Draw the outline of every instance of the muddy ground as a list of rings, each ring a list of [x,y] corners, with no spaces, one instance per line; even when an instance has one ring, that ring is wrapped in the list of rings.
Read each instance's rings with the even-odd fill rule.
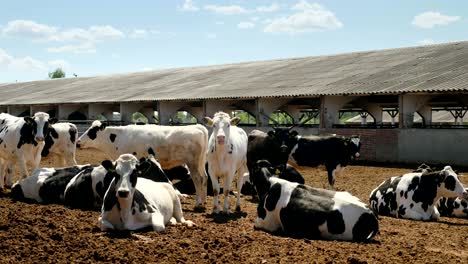
[[[124,263],[219,263],[223,262],[240,263],[447,263],[468,263],[468,219],[441,218],[440,222],[420,222],[384,217],[380,217],[380,233],[372,243],[360,243],[298,239],[276,236],[253,228],[253,223],[256,216],[256,206],[247,195],[242,197],[242,212],[227,216],[215,216],[211,214],[212,200],[209,196],[206,212],[193,212],[194,199],[188,197],[182,201],[185,212],[185,218],[193,221],[198,226],[190,228],[181,225],[169,226],[165,233],[147,232],[111,234],[101,232],[96,225],[99,212],[72,210],[60,205],[46,205],[30,204],[11,200],[6,192],[0,196],[0,263],[92,263],[101,262]],[[409,168],[374,166],[348,166],[343,175],[338,178],[335,186],[339,190],[346,190],[367,202],[368,196],[372,189],[388,177],[408,172]],[[328,187],[324,168],[299,168],[305,177],[307,184],[318,187]],[[104,156],[99,152],[78,150],[77,157],[78,163],[100,163]],[[59,163],[53,158],[48,158],[42,161],[41,166],[52,166]],[[462,182],[468,184],[468,176],[461,178]],[[236,200],[231,196],[232,209]]]

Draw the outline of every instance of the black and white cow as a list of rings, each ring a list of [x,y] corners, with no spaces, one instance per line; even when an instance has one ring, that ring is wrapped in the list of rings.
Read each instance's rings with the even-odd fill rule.
[[[358,158],[361,144],[359,137],[327,136],[299,136],[296,131],[290,131],[289,128],[275,128],[275,130],[267,133],[256,130],[252,131],[249,135],[248,151],[247,155],[249,170],[251,173],[251,168],[256,161],[262,159],[266,159],[275,166],[284,166],[288,161],[294,165],[314,167],[325,164],[328,174],[329,189],[333,189],[335,181],[336,175],[342,172],[345,166],[353,159]]]
[[[466,198],[468,194],[459,180],[457,175],[450,166],[446,166],[441,171],[428,171],[408,173],[398,177],[392,177],[383,182],[375,189],[371,192],[369,202],[373,210],[380,215],[391,216],[399,218],[403,218],[426,221],[439,219],[440,215],[436,205],[437,201],[442,197],[455,197]]]
[[[33,170],[37,169],[41,160],[41,152],[45,144],[44,141],[49,133],[50,125],[56,122],[56,118],[50,118],[48,113],[38,112],[31,117],[18,117],[3,113],[0,114],[0,188],[4,188],[5,180],[8,186],[13,182],[14,166],[18,161],[20,168],[20,175],[22,179],[29,175],[27,167],[27,163],[31,165]]]
[[[191,227],[193,223],[184,219],[181,204],[178,196],[175,190],[171,184],[151,181],[144,178],[139,178],[139,162],[137,158],[130,154],[122,154],[115,162],[115,164],[106,164],[111,166],[105,169],[113,172],[113,179],[105,195],[100,217],[98,220],[98,224],[102,231],[113,230],[136,230],[151,226],[156,232],[164,231],[168,224],[181,223]]]
[[[131,153],[139,157],[145,157],[149,154],[154,155],[157,153],[157,158],[164,169],[169,169],[184,164],[188,166],[197,193],[196,198],[195,207],[204,207],[206,200],[207,177],[205,169],[208,135],[207,129],[201,125],[192,125],[179,127],[152,125],[132,125],[116,127],[114,126],[107,126],[99,121],[94,121],[90,128],[78,139],[77,146],[81,148],[94,148],[99,149],[108,155],[113,159],[117,158],[120,154]]]
[[[437,208],[441,216],[452,217],[464,218],[468,218],[468,199],[466,198],[462,199],[458,198],[450,198],[442,197],[437,203]],[[468,187],[464,189],[468,192]]]
[[[294,183],[272,176],[270,171],[274,169],[267,160],[259,160],[253,170],[254,175],[253,179],[255,187],[261,199],[257,209],[258,215],[255,222],[255,227],[271,232],[281,231],[288,235],[295,237],[318,238],[343,240],[366,241],[371,239],[377,234],[379,229],[377,217],[374,212],[358,199],[347,192],[336,192],[307,186],[302,184]]]
[[[77,130],[77,126],[71,123],[55,123],[50,128],[50,133],[46,136],[45,141],[45,145],[41,153],[42,157],[46,157],[51,153],[58,156],[62,162],[62,166],[71,166],[77,164],[75,157],[76,148]]]
[[[240,120],[239,116],[231,118],[227,113],[221,112],[216,112],[213,118],[205,117],[204,120],[207,126],[213,127],[213,131],[209,139],[208,146],[207,160],[208,164],[208,173],[211,179],[213,190],[214,203],[213,210],[215,214],[219,213],[218,200],[220,189],[218,179],[224,181],[224,185],[223,190],[224,196],[223,213],[229,214],[229,193],[231,189],[232,181],[237,177],[237,191],[236,211],[240,211],[240,191],[242,188],[244,172],[247,172],[246,160],[247,146],[247,135],[244,130],[236,126]]]
[[[68,207],[91,210],[92,209],[100,209],[102,205],[102,201],[107,190],[115,174],[109,172],[104,168],[110,168],[113,166],[113,162],[109,160],[104,160],[101,165],[92,169],[83,170],[70,180],[65,189],[64,194],[64,202]],[[145,178],[157,182],[162,182],[171,183],[159,164],[151,154],[149,157],[140,159],[138,168],[138,177]]]
[[[88,165],[74,165],[76,166],[61,168],[40,168],[34,171],[31,176],[20,180],[13,185],[11,193],[12,197],[18,200],[31,200],[40,203],[63,203],[63,196],[67,185],[73,177],[83,171],[94,170],[95,167]]]

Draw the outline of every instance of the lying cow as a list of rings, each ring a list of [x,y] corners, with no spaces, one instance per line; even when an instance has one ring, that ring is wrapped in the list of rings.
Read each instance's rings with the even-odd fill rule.
[[[204,120],[208,127],[213,127],[213,131],[209,139],[207,156],[208,168],[208,173],[211,179],[213,190],[214,202],[213,213],[219,213],[218,200],[220,189],[218,179],[223,180],[224,184],[223,192],[224,196],[223,213],[229,214],[229,194],[232,182],[237,177],[237,191],[236,211],[240,211],[240,192],[243,182],[243,175],[247,170],[246,162],[247,144],[247,135],[244,130],[236,126],[240,120],[239,116],[231,118],[227,113],[221,112],[216,112],[212,120],[210,117],[205,117]]]
[[[77,130],[77,126],[71,123],[55,123],[50,128],[50,133],[46,136],[45,141],[45,145],[41,153],[42,157],[45,157],[52,153],[58,156],[63,166],[71,166],[77,164],[75,157],[76,148]]]
[[[34,171],[31,176],[20,180],[13,185],[11,193],[12,197],[18,200],[31,200],[40,203],[62,203],[65,189],[67,185],[73,177],[83,171],[92,170],[95,168],[90,165],[76,165],[76,166],[61,168],[40,168]]]
[[[94,121],[89,129],[78,139],[77,144],[79,148],[93,148],[100,149],[113,159],[117,158],[120,154],[131,153],[139,157],[145,157],[149,154],[154,155],[157,153],[157,157],[160,162],[163,169],[169,169],[183,164],[187,165],[194,183],[197,195],[195,205],[195,207],[204,207],[206,200],[206,187],[207,177],[205,169],[208,132],[206,128],[200,125],[194,125],[179,127],[151,125],[132,125],[116,127],[111,126],[107,126],[99,121]]]
[[[115,164],[108,164],[107,170],[112,171],[114,177],[105,195],[100,217],[98,223],[102,231],[113,230],[136,230],[148,227],[152,227],[156,231],[160,232],[165,230],[166,225],[177,222],[182,223],[190,227],[193,223],[184,219],[181,204],[178,196],[171,184],[151,181],[144,178],[138,178],[138,172],[137,167],[139,163],[138,159],[134,156],[130,154],[122,154],[115,162]],[[175,221],[171,220],[175,217]]]
[[[457,175],[450,166],[445,166],[443,170],[437,171],[433,171],[423,170],[423,172],[416,172],[405,174],[402,176],[389,178],[371,192],[369,201],[372,209],[377,213],[381,215],[425,221],[432,220],[438,220],[440,216],[439,212],[436,206],[437,201],[442,197],[455,197],[466,198],[468,194],[459,180]]]
[[[450,198],[442,197],[437,203],[437,208],[441,216],[452,217],[464,218],[468,218],[468,200],[467,198],[463,199],[457,198]],[[468,192],[468,187],[464,189]]]
[[[361,144],[359,137],[325,136],[299,136],[296,131],[290,131],[289,128],[275,128],[275,130],[266,133],[256,130],[252,131],[249,135],[249,142],[247,155],[249,170],[256,161],[262,159],[266,159],[276,166],[284,165],[288,161],[294,165],[314,167],[325,164],[328,174],[329,188],[333,191],[336,175],[343,172],[344,167],[352,160],[360,156],[359,152]]]
[[[55,118],[50,118],[48,113],[40,112],[36,112],[33,117],[18,117],[3,113],[0,114],[0,188],[3,188],[5,181],[9,186],[13,181],[13,177],[15,169],[14,164],[18,161],[20,168],[20,177],[24,178],[29,175],[27,167],[28,162],[32,166],[32,170],[38,169],[41,159],[41,152],[44,146],[44,138],[48,135],[50,125],[57,121]]]
[[[255,222],[255,227],[271,232],[280,231],[295,237],[319,238],[345,240],[366,241],[372,239],[378,232],[378,220],[374,212],[357,198],[346,192],[336,192],[307,186],[302,184],[294,183],[275,177],[271,177],[271,165],[268,161],[262,160],[257,162],[253,170],[254,172],[253,183],[261,199],[257,209],[258,215]]]
[[[113,162],[109,160],[105,160],[100,164],[102,165],[95,168],[82,171],[73,177],[67,185],[64,192],[64,201],[65,205],[75,208],[91,210],[89,209],[100,209],[105,194],[113,178],[114,174],[105,169],[113,166]],[[136,175],[139,177],[148,179],[157,182],[162,182],[171,183],[157,161],[150,154],[149,158],[141,158],[138,165],[136,167]]]

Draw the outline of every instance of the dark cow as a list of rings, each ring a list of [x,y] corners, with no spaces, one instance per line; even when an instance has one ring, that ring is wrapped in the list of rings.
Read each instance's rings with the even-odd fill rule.
[[[101,165],[93,169],[84,170],[71,179],[64,192],[64,204],[73,208],[88,209],[97,209],[101,207],[104,196],[114,176],[112,172],[107,171],[105,168],[109,168],[113,166],[113,162],[109,160],[104,160]],[[168,178],[152,155],[147,158],[141,158],[136,173],[137,177],[145,178],[157,182],[163,182],[170,183]]]
[[[72,166],[77,164],[75,157],[76,148],[77,132],[77,128],[75,124],[69,123],[55,123],[50,128],[50,133],[46,136],[45,141],[45,145],[41,153],[42,157],[46,157],[51,153],[58,156],[62,163],[61,166]]]
[[[452,217],[464,218],[468,218],[468,200],[467,198],[463,199],[457,198],[450,198],[442,197],[437,203],[437,208],[441,216]],[[468,192],[468,187],[464,189]]]
[[[13,185],[11,193],[12,197],[18,200],[31,200],[40,203],[63,203],[63,195],[67,185],[73,177],[82,171],[93,170],[94,167],[90,165],[76,165],[76,166],[61,168],[40,168],[34,171],[31,176],[28,177],[17,182]]]
[[[274,169],[268,161],[262,160],[257,162],[253,170],[253,183],[261,199],[257,209],[258,216],[255,222],[255,227],[271,232],[281,231],[288,235],[295,237],[335,239],[342,240],[366,241],[373,238],[378,232],[378,220],[374,212],[370,209],[356,197],[346,192],[336,192],[323,189],[315,188],[273,177],[270,171]]]
[[[113,179],[105,195],[103,204],[98,222],[102,231],[115,230],[136,230],[148,227],[152,227],[156,231],[160,232],[165,230],[166,225],[178,222],[192,227],[193,223],[184,219],[181,204],[178,196],[171,184],[153,181],[138,177],[140,164],[137,158],[130,154],[123,154],[116,160],[114,164],[110,163],[106,169],[113,172]]]
[[[466,198],[468,194],[459,180],[457,175],[450,166],[445,166],[443,170],[437,171],[432,171],[425,169],[420,172],[407,173],[402,176],[389,178],[372,191],[370,195],[370,204],[372,209],[377,213],[381,215],[427,221],[432,220],[439,220],[440,214],[436,206],[437,201],[442,197],[453,197]]]
[[[328,173],[329,188],[333,190],[336,175],[342,172],[344,168],[351,160],[360,157],[359,151],[361,145],[359,137],[327,136],[299,136],[296,131],[290,131],[289,128],[275,128],[275,130],[266,133],[256,130],[252,131],[249,135],[248,151],[247,155],[249,171],[251,173],[251,168],[256,161],[262,159],[266,159],[275,166],[284,166],[288,161],[294,165],[303,166],[315,167],[324,163]]]
[[[44,141],[49,132],[50,125],[57,121],[55,118],[50,118],[48,114],[43,112],[36,112],[33,117],[18,117],[3,113],[0,114],[0,188],[4,187],[5,180],[8,186],[13,183],[13,177],[15,169],[13,164],[19,163],[20,169],[20,175],[22,179],[29,175],[27,167],[27,162],[31,165],[33,170],[37,169],[40,163],[41,157],[41,152],[44,146]]]

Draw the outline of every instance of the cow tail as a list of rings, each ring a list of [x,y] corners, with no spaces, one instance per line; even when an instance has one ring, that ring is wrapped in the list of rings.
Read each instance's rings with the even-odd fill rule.
[[[207,172],[205,166],[207,160],[208,146],[208,139],[209,139],[208,135],[208,131],[205,127],[200,125],[200,129],[203,133],[203,142],[201,145],[201,151],[202,155],[200,155],[198,165],[199,174],[202,179],[203,196],[206,197],[207,191],[207,177],[208,179]]]

